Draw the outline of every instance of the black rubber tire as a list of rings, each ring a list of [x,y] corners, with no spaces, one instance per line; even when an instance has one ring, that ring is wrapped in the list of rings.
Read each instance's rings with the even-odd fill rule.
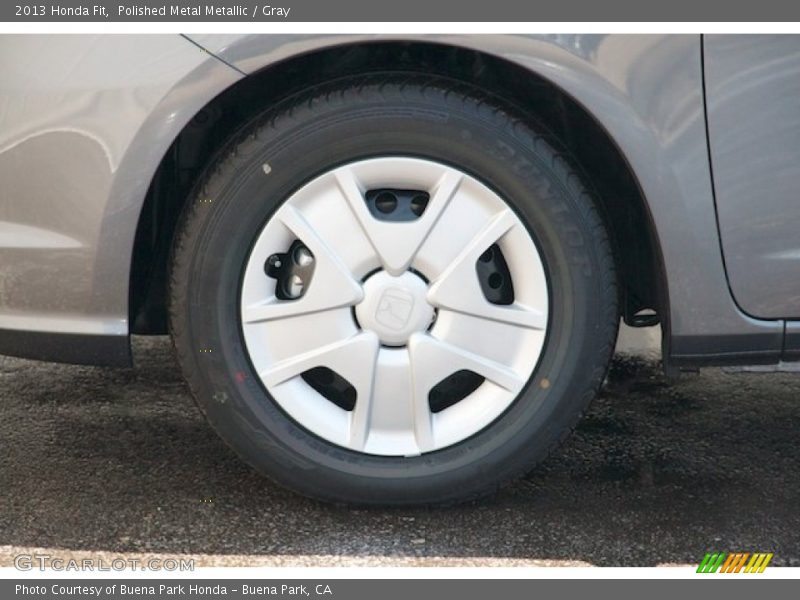
[[[198,403],[215,430],[250,465],[281,484],[308,496],[341,503],[394,505],[455,503],[488,494],[533,468],[569,433],[603,381],[615,341],[619,319],[614,264],[606,231],[590,194],[570,160],[499,100],[479,90],[432,77],[395,75],[339,82],[311,89],[282,101],[244,129],[233,139],[205,175],[183,213],[175,241],[171,266],[170,312],[171,330],[181,367]],[[238,305],[242,272],[253,242],[272,213],[298,186],[341,163],[381,155],[413,155],[451,164],[481,180],[506,200],[516,211],[536,239],[549,279],[551,302],[547,340],[537,368],[517,400],[490,426],[459,444],[414,458],[384,457],[356,453],[320,439],[290,419],[264,389],[247,356],[240,327]],[[272,166],[268,176],[261,167],[265,162]]]

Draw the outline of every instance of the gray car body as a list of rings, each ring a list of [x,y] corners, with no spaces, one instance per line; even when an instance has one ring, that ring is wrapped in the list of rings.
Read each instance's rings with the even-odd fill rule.
[[[570,35],[548,36],[474,35],[439,36],[245,35],[0,36],[0,353],[76,362],[123,364],[129,360],[129,284],[134,241],[148,188],[161,160],[184,126],[212,99],[243,78],[292,57],[329,47],[380,39],[419,40],[478,50],[518,65],[558,87],[584,107],[608,133],[632,169],[649,210],[663,266],[667,311],[663,316],[665,358],[675,364],[778,362],[800,350],[800,328],[791,319],[800,315],[800,208],[795,199],[800,156],[800,105],[797,101],[800,42],[797,38],[677,35]]]

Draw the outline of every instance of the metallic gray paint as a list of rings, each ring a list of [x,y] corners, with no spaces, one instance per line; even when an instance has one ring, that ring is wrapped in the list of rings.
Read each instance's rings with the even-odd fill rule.
[[[1,102],[0,125],[0,328],[75,334],[127,336],[129,271],[135,230],[146,191],[161,158],[182,127],[215,93],[235,82],[241,75],[177,35],[125,36],[26,35],[0,37]]]
[[[705,38],[705,70],[710,143],[721,238],[733,295],[743,310],[755,316],[766,318],[800,317],[800,156],[800,36],[772,35],[712,35]]]
[[[164,152],[191,117],[206,103],[242,76],[294,55],[340,44],[381,39],[417,39],[472,48],[512,61],[555,83],[588,109],[612,136],[633,168],[646,197],[659,235],[667,276],[672,356],[696,362],[711,354],[729,361],[741,356],[778,360],[783,338],[783,322],[751,319],[737,308],[728,290],[717,232],[705,131],[700,37],[650,35],[466,36],[192,36],[192,40],[235,67],[228,66],[180,36],[0,36],[0,182],[0,329],[115,335],[126,341],[130,260],[137,221],[150,180]]]

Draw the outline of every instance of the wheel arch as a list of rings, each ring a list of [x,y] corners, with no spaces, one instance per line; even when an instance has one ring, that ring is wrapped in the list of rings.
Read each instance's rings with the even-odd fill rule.
[[[219,91],[180,128],[156,169],[140,208],[130,269],[129,319],[131,333],[166,333],[165,304],[169,250],[177,219],[194,182],[233,132],[281,97],[325,79],[354,76],[369,72],[422,71],[467,82],[497,95],[529,119],[548,129],[583,171],[594,189],[604,219],[610,231],[621,281],[623,317],[633,323],[640,319],[635,313],[650,308],[661,320],[667,341],[669,309],[667,283],[657,229],[637,173],[607,124],[625,128],[642,143],[649,134],[623,95],[588,62],[556,44],[534,39],[521,55],[492,39],[491,44],[482,43],[480,37],[451,38],[444,42],[425,39],[344,40],[337,38],[318,39],[314,44],[304,41],[302,51],[293,53],[267,39],[260,48],[250,36],[228,47],[222,58],[248,74]],[[570,92],[561,84],[571,82]]]

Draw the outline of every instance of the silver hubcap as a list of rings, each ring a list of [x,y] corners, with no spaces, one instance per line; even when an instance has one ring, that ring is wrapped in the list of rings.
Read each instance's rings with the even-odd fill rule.
[[[264,386],[284,410],[301,425],[329,442],[363,453],[390,456],[413,456],[451,446],[484,429],[509,407],[532,374],[542,352],[548,321],[548,287],[541,259],[530,234],[504,200],[474,178],[458,170],[433,161],[402,157],[385,157],[354,162],[322,174],[289,197],[260,232],[247,263],[241,289],[241,318],[246,348]]]

